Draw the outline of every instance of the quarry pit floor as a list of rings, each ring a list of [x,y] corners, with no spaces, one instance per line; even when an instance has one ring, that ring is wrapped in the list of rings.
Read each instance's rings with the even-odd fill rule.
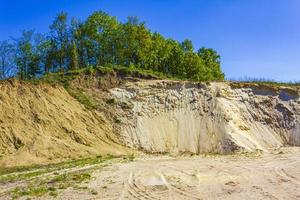
[[[31,196],[30,199],[102,199],[106,200],[123,199],[136,199],[145,200],[168,199],[172,200],[221,199],[300,199],[300,148],[296,147],[289,147],[280,149],[271,153],[253,153],[237,155],[213,155],[189,156],[171,157],[162,155],[158,156],[142,156],[136,157],[133,161],[121,162],[112,160],[91,172],[91,176],[88,180],[64,189],[53,189],[56,195],[52,195],[48,193],[41,196]],[[0,199],[12,199],[15,188],[21,186],[14,183],[0,183]],[[71,171],[88,169],[91,164],[83,167],[77,166],[67,170]],[[28,199],[26,195],[18,195],[16,199]],[[50,173],[60,174],[62,169]],[[22,185],[27,182],[21,181]]]

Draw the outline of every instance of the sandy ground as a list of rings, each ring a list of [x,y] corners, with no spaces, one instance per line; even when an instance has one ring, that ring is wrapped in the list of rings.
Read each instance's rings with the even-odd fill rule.
[[[135,161],[126,163],[113,162],[101,169],[94,171],[91,180],[81,185],[81,186],[89,189],[81,190],[72,188],[61,190],[56,198],[65,200],[72,199],[102,199],[106,200],[123,199],[133,199],[148,200],[165,199],[180,200],[189,199],[193,200],[200,199],[283,199],[300,199],[300,148],[285,148],[271,154],[265,154],[259,155],[255,154],[219,156],[215,155],[205,156],[198,156],[174,158],[166,156],[151,156],[136,158]],[[45,196],[38,199],[51,199],[51,196]],[[96,192],[92,195],[91,190]]]
[[[188,199],[256,199],[300,199],[300,148],[287,148],[272,154],[265,154],[258,157],[254,155],[242,156],[201,156],[186,158],[170,158],[166,157],[146,158],[141,158],[133,162],[120,164],[113,164],[94,174],[94,179],[86,185],[99,193],[96,195],[88,195],[84,192],[65,190],[58,198],[66,200],[67,199],[139,199],[144,200],[167,199],[177,200]]]

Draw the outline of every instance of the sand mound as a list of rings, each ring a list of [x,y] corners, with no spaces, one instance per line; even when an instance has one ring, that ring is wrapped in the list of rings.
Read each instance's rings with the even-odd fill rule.
[[[53,87],[42,84],[36,85],[14,81],[0,83],[0,161],[0,166],[10,166],[34,164],[42,164],[60,161],[67,158],[77,158],[94,155],[105,154],[124,154],[125,150],[119,144],[117,137],[113,134],[112,129],[99,112],[88,110],[72,97],[68,93],[63,87]]]

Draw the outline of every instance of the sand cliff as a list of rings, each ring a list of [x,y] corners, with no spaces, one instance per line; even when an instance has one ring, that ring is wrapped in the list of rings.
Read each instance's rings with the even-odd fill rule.
[[[93,155],[114,154],[125,154],[129,152],[127,147],[136,150],[154,153],[170,153],[175,155],[187,152],[198,154],[203,153],[227,153],[241,151],[269,151],[284,146],[300,146],[300,106],[299,89],[286,87],[269,87],[252,84],[235,84],[227,82],[213,83],[199,83],[157,80],[132,80],[119,82],[111,87],[101,88],[103,82],[95,84],[96,79],[92,78],[84,84],[76,79],[72,84],[78,86],[84,93],[94,99],[98,107],[92,110],[87,109],[73,97],[62,86],[51,86],[47,84],[39,84],[21,83],[17,81],[7,81],[0,84],[0,161],[2,165],[17,165],[40,164]]]

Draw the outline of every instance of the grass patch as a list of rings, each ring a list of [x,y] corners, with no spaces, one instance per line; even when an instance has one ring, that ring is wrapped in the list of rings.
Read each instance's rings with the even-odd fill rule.
[[[132,67],[126,67],[115,65],[105,65],[107,66],[90,67],[82,68],[82,69],[65,72],[48,73],[37,79],[27,80],[29,82],[36,84],[43,83],[47,83],[53,85],[61,85],[66,88],[70,87],[70,82],[76,78],[80,76],[92,76],[101,77],[108,74],[116,74],[119,78],[127,77],[147,79],[162,79],[181,80],[185,80],[180,77],[175,77],[171,75],[167,75],[160,72]]]
[[[82,91],[77,89],[71,88],[67,87],[69,88],[66,88],[69,94],[74,97],[77,101],[83,105],[84,105],[85,108],[89,110],[92,110],[97,108],[97,104],[92,98],[88,96]]]
[[[59,85],[64,87],[72,97],[73,97],[79,102],[87,109],[92,110],[97,108],[97,102],[91,97],[87,95],[82,91],[72,86],[71,82],[79,77],[86,76],[93,76],[99,78],[103,77],[106,75],[111,74],[121,79],[126,77],[146,79],[161,79],[184,80],[179,77],[175,77],[166,75],[160,72],[149,70],[141,69],[133,67],[126,67],[111,65],[106,66],[92,67],[88,67],[77,70],[65,72],[47,73],[38,79],[28,80],[25,81],[35,84],[47,83],[53,86]],[[114,104],[116,103],[113,99],[109,99],[106,103],[110,104]]]
[[[134,161],[134,157],[135,158],[134,154],[130,154],[128,157],[128,161]]]
[[[77,185],[73,186],[74,189],[79,190],[86,190],[89,188],[86,186],[80,186]]]
[[[91,179],[91,175],[90,174],[91,170],[87,170],[87,171],[74,172],[66,173],[62,175],[59,175],[49,180],[46,184],[52,185],[51,186],[51,188],[65,189],[67,188]]]
[[[255,150],[257,151],[249,152],[245,151],[239,152],[234,152],[220,153],[214,152],[208,153],[204,153],[200,154],[201,156],[206,157],[223,157],[240,158],[257,158],[261,156],[262,155],[262,151],[260,150]]]
[[[72,173],[72,172],[56,176],[53,178],[47,181],[42,181],[31,183],[29,186],[25,187],[21,187],[15,188],[11,193],[14,200],[23,196],[28,196],[41,197],[47,194],[53,197],[59,196],[58,195],[58,189],[66,189],[77,184],[79,184],[85,181],[90,180],[91,176],[90,174],[91,170],[89,171],[76,172]]]
[[[73,73],[75,74],[70,73],[58,72],[56,73],[48,73],[44,75],[40,78],[31,80],[27,80],[28,82],[36,84],[45,83],[47,83],[53,86],[60,85],[61,85],[66,88],[70,86],[70,81],[74,80],[79,73]]]
[[[77,183],[82,183],[82,182],[90,179],[91,177],[92,176],[88,173],[79,173],[77,174],[72,174],[71,177],[72,180]]]
[[[1,168],[2,175],[0,177],[4,184],[9,181],[15,181],[22,180],[26,181],[27,186],[21,186],[9,191],[10,196],[14,199],[17,199],[24,196],[27,197],[43,197],[44,195],[48,195],[53,197],[57,197],[60,190],[63,190],[72,187],[75,189],[89,189],[89,188],[81,184],[89,181],[92,177],[91,175],[94,170],[99,169],[105,165],[96,165],[115,158],[117,158],[110,155],[107,156],[98,156],[93,158],[89,158],[71,161],[43,166],[38,166],[11,168]],[[126,162],[133,161],[135,155],[131,154],[133,155],[118,157],[120,162]],[[34,176],[42,175],[47,172],[50,173],[43,176],[34,178]],[[87,165],[91,165],[93,166],[86,168],[79,168]],[[73,168],[78,167],[79,169],[74,172]],[[26,179],[29,177],[34,179]],[[71,167],[71,170],[66,170]],[[94,195],[97,194],[95,190]],[[59,170],[65,170],[61,172]]]
[[[243,77],[245,78],[237,79],[229,79],[229,81],[233,82],[231,83],[237,85],[240,84],[240,85],[247,84],[253,84],[262,85],[278,87],[279,86],[289,86],[291,87],[300,86],[300,81],[297,81],[283,82],[270,79],[263,78],[259,78]]]
[[[21,174],[13,174],[5,176],[0,176],[0,183],[7,182],[9,182],[19,180],[30,179],[31,177],[35,177],[44,173],[45,172],[39,171],[34,171],[36,172],[32,172]]]
[[[49,191],[49,195],[53,197],[57,197],[58,195],[59,194],[55,191],[51,191],[50,193]]]
[[[51,183],[54,182],[55,183],[59,182],[63,182],[67,180],[67,174],[64,173],[64,174],[56,176],[55,178],[50,181]]]
[[[91,194],[93,195],[97,195],[99,193],[97,191],[93,190],[91,190]]]
[[[56,190],[56,188],[52,187],[48,187],[48,191],[53,192],[57,191]]]
[[[20,180],[24,180],[37,176],[47,173],[53,172],[57,174],[57,170],[72,168],[77,166],[82,167],[86,165],[99,164],[117,157],[115,157],[109,155],[105,156],[99,156],[91,158],[88,158],[76,160],[72,160],[55,164],[43,165],[26,166],[14,167],[7,168],[3,167],[0,167],[0,183],[15,181]],[[61,175],[60,174],[58,178],[65,178]]]
[[[48,192],[47,188],[42,186],[36,187],[35,187],[31,185],[31,186],[26,187],[22,188],[17,188],[12,191],[12,197],[13,199],[17,199],[23,196],[29,196],[40,197],[44,195]]]

